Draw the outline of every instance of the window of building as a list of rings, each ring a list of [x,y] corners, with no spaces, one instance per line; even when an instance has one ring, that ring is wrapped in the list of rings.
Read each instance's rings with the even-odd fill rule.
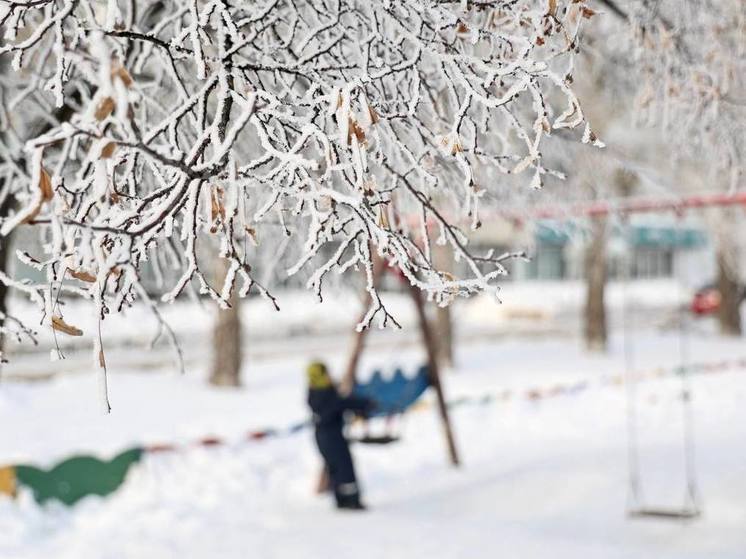
[[[567,265],[566,264],[563,245],[538,245],[531,257],[531,261],[519,264],[525,267],[525,277],[529,279],[548,280],[564,279],[566,276]]]
[[[671,250],[659,248],[649,248],[636,248],[634,252],[632,277],[643,279],[668,277],[672,276],[673,270],[673,254]]]

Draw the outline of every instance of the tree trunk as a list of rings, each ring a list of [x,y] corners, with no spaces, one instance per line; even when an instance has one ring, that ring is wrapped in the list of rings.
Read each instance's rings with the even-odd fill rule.
[[[738,275],[733,268],[734,267],[725,250],[721,248],[717,253],[718,276],[717,285],[721,298],[718,310],[718,317],[721,333],[725,335],[740,336],[742,332],[740,309],[742,294],[742,289],[739,284]]]
[[[242,360],[240,305],[240,301],[234,289],[229,302],[231,307],[227,309],[218,309],[218,313],[214,327],[212,340],[213,344],[212,365],[209,380],[211,384],[219,386],[239,386]],[[220,258],[221,277],[224,277],[227,270],[227,261]]]
[[[12,240],[12,234],[0,239],[0,271],[8,273],[12,255],[10,248]],[[7,302],[8,288],[4,283],[0,282],[0,328],[5,327],[5,318],[7,311]],[[0,206],[0,216],[7,217],[14,200],[9,194]],[[0,329],[0,367],[2,367],[2,361],[5,357],[6,336]],[[0,181],[0,187],[4,184]]]
[[[11,240],[11,235],[0,240],[0,270],[7,272],[11,254],[9,247]],[[4,283],[0,282],[0,329],[5,327],[5,318],[7,311],[7,302],[8,288]],[[2,371],[3,363],[6,358],[5,352],[6,348],[6,337],[4,332],[0,330],[0,380],[2,380]]]
[[[7,272],[10,259],[10,253],[9,246],[11,242],[11,236],[8,236],[0,240],[0,271]],[[4,317],[7,311],[7,298],[8,288],[4,283],[0,282],[0,328],[4,326]],[[5,335],[0,330],[0,355],[4,355],[5,345]]]
[[[585,275],[587,287],[586,297],[584,335],[586,346],[590,351],[605,351],[607,342],[607,324],[605,304],[604,299],[607,276],[606,257],[606,218],[593,218],[591,226],[592,237],[585,256]]]

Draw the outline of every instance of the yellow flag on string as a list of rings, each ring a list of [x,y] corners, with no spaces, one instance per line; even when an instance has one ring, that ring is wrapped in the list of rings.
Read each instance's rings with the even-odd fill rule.
[[[8,495],[12,497],[15,496],[16,488],[16,483],[15,468],[12,466],[0,466],[0,494]]]

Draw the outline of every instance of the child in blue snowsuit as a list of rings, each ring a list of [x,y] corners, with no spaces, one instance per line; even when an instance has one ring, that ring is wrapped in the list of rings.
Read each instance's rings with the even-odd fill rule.
[[[345,411],[350,411],[364,416],[371,411],[374,406],[370,400],[351,396],[341,397],[329,376],[326,366],[319,362],[314,362],[307,368],[309,382],[308,403],[312,411],[316,442],[325,464],[334,493],[337,507],[343,509],[361,510],[365,508],[360,499],[360,493],[348,444],[343,433]]]

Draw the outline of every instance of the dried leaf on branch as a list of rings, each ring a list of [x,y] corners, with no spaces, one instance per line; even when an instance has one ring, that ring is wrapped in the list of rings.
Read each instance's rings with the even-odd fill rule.
[[[52,328],[57,331],[64,333],[68,335],[77,337],[83,335],[83,331],[76,327],[68,324],[60,316],[56,315],[52,317]]]

